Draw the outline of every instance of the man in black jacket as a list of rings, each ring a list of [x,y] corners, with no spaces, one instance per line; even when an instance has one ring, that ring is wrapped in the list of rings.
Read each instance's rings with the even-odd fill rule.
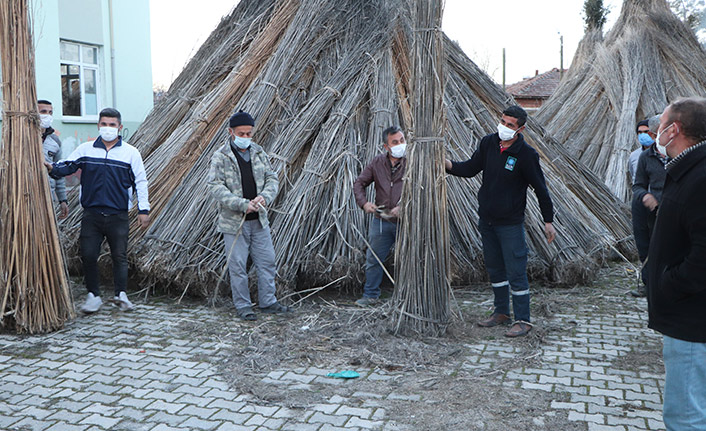
[[[663,334],[663,357],[666,371],[663,417],[667,430],[706,430],[706,202],[704,195],[706,184],[706,98],[687,98],[671,103],[662,115],[656,145],[659,152],[674,159],[667,164],[667,173],[657,218],[650,245],[648,259],[649,277],[648,292],[649,327]]]
[[[640,153],[636,167],[632,188],[633,196],[632,206],[633,224],[633,231],[640,261],[644,263],[648,255],[650,239],[656,218],[659,204],[661,197],[666,175],[665,167],[669,159],[658,152],[654,143]],[[648,282],[646,266],[641,272],[643,285],[630,293],[637,298],[646,296],[646,286]],[[649,119],[649,137],[653,142],[659,128],[660,116],[656,115]]]
[[[526,268],[527,262],[527,248],[523,223],[525,215],[527,188],[531,184],[538,199],[544,222],[546,238],[550,244],[557,235],[553,226],[553,206],[539,162],[538,153],[526,143],[521,133],[524,129],[527,115],[520,106],[512,106],[503,111],[497,133],[485,136],[470,159],[463,162],[446,161],[446,171],[454,176],[473,177],[483,170],[483,178],[478,197],[479,229],[482,239],[485,263],[494,292],[494,311],[489,318],[477,323],[484,328],[510,323],[509,294],[511,290],[515,323],[505,335],[509,337],[524,336],[531,330],[529,288]]]

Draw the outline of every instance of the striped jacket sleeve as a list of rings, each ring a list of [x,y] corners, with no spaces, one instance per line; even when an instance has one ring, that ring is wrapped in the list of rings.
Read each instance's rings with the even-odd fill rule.
[[[143,214],[148,214],[150,210],[148,191],[148,183],[143,161],[141,155],[137,149],[135,149],[131,162],[131,166],[134,177],[136,193],[137,193],[138,207],[138,213]]]

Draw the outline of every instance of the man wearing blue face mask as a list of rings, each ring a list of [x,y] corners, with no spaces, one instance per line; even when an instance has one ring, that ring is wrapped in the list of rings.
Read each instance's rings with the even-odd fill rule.
[[[238,317],[242,320],[256,320],[257,317],[253,311],[248,282],[247,262],[249,255],[257,270],[258,286],[258,304],[261,312],[273,314],[288,313],[292,309],[277,302],[275,285],[276,267],[275,254],[269,225],[267,208],[275,199],[278,188],[278,179],[263,148],[252,141],[254,119],[247,113],[241,110],[229,118],[228,141],[212,155],[208,176],[208,184],[211,194],[218,203],[219,212],[217,230],[223,233],[233,301]]]
[[[494,292],[494,311],[488,319],[477,322],[480,327],[490,327],[510,323],[510,292],[512,296],[512,302],[515,322],[505,336],[518,337],[526,335],[532,328],[530,321],[530,288],[526,270],[528,250],[525,239],[524,223],[527,189],[531,184],[537,197],[545,226],[545,234],[548,244],[552,242],[557,234],[553,226],[553,206],[540,164],[538,153],[526,143],[521,133],[525,128],[527,113],[517,105],[509,107],[503,111],[497,133],[490,134],[482,138],[478,147],[469,160],[462,162],[445,161],[446,171],[453,176],[472,177],[483,171],[482,183],[478,196],[479,229],[481,236],[485,263]]]
[[[139,150],[123,141],[119,133],[122,128],[120,112],[112,108],[105,108],[99,114],[98,128],[100,137],[95,140],[81,144],[65,159],[57,163],[45,163],[51,177],[57,179],[72,174],[81,168],[81,204],[84,209],[81,225],[80,240],[84,277],[88,295],[80,310],[87,314],[98,311],[102,305],[99,284],[98,261],[102,243],[105,238],[110,248],[113,266],[114,292],[113,302],[123,311],[132,310],[133,306],[126,293],[128,273],[127,248],[129,228],[128,212],[136,193],[140,227],[147,228],[150,222],[147,177]]]
[[[628,168],[631,183],[634,182],[637,165],[639,158],[643,151],[650,147],[654,142],[653,137],[649,135],[649,127],[648,120],[642,120],[637,125],[636,129],[638,141],[641,145],[630,154]]]
[[[369,228],[369,246],[366,256],[366,281],[364,287],[363,297],[357,300],[356,304],[363,306],[376,304],[381,293],[380,286],[384,273],[382,265],[395,243],[397,230],[397,224],[399,213],[399,202],[402,191],[402,182],[406,166],[406,142],[402,130],[396,125],[383,130],[383,146],[385,152],[375,157],[364,169],[354,182],[354,193],[356,202],[366,213],[374,215]],[[375,182],[375,203],[369,202],[366,197],[365,188]]]
[[[648,222],[649,216],[649,209],[639,200],[636,198],[633,186],[633,196],[631,202],[631,209],[633,233],[634,238],[638,252],[638,256],[641,263],[646,259],[649,247],[650,229]],[[643,120],[638,123],[636,128],[637,136],[640,147],[635,150],[630,154],[628,167],[629,171],[631,184],[634,185],[640,156],[654,144],[654,134],[650,135],[649,120]],[[646,273],[643,272],[642,280],[643,285],[630,292],[634,296],[645,296]]]

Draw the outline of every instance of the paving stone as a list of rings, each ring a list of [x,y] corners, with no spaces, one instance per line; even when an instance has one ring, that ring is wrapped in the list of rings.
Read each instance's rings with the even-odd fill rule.
[[[90,426],[88,425],[78,425],[70,424],[63,422],[57,422],[45,430],[48,431],[87,431]]]
[[[13,424],[18,422],[22,418],[16,417],[6,416],[0,415],[0,429],[6,429]]]
[[[368,419],[372,414],[372,409],[362,408],[358,408],[345,406],[341,406],[335,413],[337,415],[343,415],[356,416],[363,419]]]
[[[341,407],[341,405],[339,404],[317,404],[311,407],[312,410],[321,412],[327,414],[331,414],[335,411]]]
[[[165,411],[172,414],[178,412],[182,409],[186,407],[186,404],[177,403],[171,402],[166,402],[162,400],[155,400],[144,408],[154,410],[160,410]]]
[[[317,422],[339,426],[341,426],[348,421],[349,417],[347,416],[338,416],[328,415],[317,411],[309,418],[307,422],[312,423],[317,423]]]
[[[215,421],[226,421],[234,423],[241,425],[247,422],[254,414],[252,413],[238,413],[223,409],[219,410],[208,419]]]
[[[191,417],[181,424],[181,428],[186,428],[192,430],[213,430],[221,425],[221,421],[211,421],[202,419],[195,417]]]
[[[273,416],[280,407],[278,406],[266,406],[254,404],[247,404],[239,411],[242,413],[250,412],[260,414],[269,417]]]
[[[121,419],[99,415],[100,414],[93,414],[82,421],[78,424],[89,424],[96,425],[102,428],[106,429],[110,429],[112,428],[121,421]]]
[[[226,409],[233,412],[236,412],[243,408],[246,404],[245,402],[237,401],[231,401],[218,398],[214,398],[210,403],[206,404],[206,407],[213,408],[222,409]]]
[[[217,409],[198,407],[194,405],[188,405],[180,411],[180,414],[185,415],[189,415],[198,417],[202,419],[208,419],[218,411]]]

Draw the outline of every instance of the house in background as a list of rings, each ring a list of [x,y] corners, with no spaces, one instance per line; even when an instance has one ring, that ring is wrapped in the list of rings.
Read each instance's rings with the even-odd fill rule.
[[[100,110],[107,107],[113,107],[121,111],[124,128],[123,135],[129,142],[129,137],[142,122],[153,106],[149,2],[144,0],[38,0],[31,2],[31,12],[35,50],[35,62],[38,98],[51,101],[54,109],[53,128],[57,130],[62,141],[62,154],[66,157],[78,144],[98,137],[97,122]]]
[[[506,92],[512,96],[520,106],[524,108],[528,113],[532,113],[541,107],[544,101],[550,97],[557,88],[561,78],[561,74],[559,68],[554,68],[549,71],[541,74],[537,71],[535,76],[510,85],[506,88]]]

